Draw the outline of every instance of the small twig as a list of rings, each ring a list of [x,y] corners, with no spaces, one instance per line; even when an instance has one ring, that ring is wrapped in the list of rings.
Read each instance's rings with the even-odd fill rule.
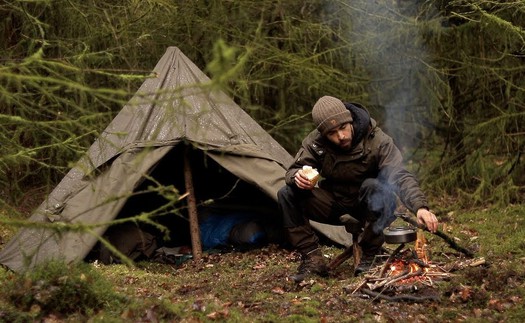
[[[427,286],[433,286],[434,284],[432,279],[430,278],[432,277],[426,276],[425,275],[425,280],[423,282],[429,281],[428,282]]]
[[[445,267],[439,265],[435,265],[437,269],[438,268],[441,272],[448,272],[446,273],[450,272],[444,268]]]
[[[429,265],[423,261],[419,259],[412,259],[411,262],[416,264],[420,267],[427,268],[429,267]]]
[[[442,253],[442,256],[448,259],[449,261],[451,258],[451,257],[444,253]]]
[[[386,278],[376,277],[366,277],[366,281],[369,282],[373,282],[382,281]]]
[[[423,270],[421,269],[423,268],[419,268],[417,271],[410,273],[407,274],[402,277],[398,277],[385,284],[385,287],[389,286],[399,281],[411,278],[411,277],[420,276]]]
[[[365,278],[352,292],[351,294],[354,294],[355,293],[364,286],[366,285],[367,281]]]
[[[484,257],[480,258],[469,263],[468,266],[473,267],[482,265],[486,263],[485,259],[483,258]]]
[[[400,277],[405,276],[408,272],[409,274],[409,269],[407,269],[405,270],[399,274],[394,276],[385,278],[383,281],[377,283],[372,285],[369,289],[374,290],[387,284],[391,281],[395,280]]]

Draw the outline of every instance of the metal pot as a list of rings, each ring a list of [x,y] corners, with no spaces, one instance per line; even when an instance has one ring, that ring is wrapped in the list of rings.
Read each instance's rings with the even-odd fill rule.
[[[417,240],[417,232],[414,228],[406,226],[402,227],[388,227],[383,230],[384,235],[386,243],[393,244],[398,244],[411,242]]]

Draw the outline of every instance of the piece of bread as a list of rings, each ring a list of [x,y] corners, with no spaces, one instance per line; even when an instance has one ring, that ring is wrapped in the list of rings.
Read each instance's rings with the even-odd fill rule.
[[[316,169],[311,167],[311,166],[306,165],[302,167],[303,173],[307,178],[308,178],[313,185],[315,185],[319,179],[320,175]]]

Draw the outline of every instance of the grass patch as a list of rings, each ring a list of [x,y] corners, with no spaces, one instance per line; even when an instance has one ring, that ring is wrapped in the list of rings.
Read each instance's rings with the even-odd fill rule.
[[[0,208],[0,249],[13,237],[16,231],[17,230],[13,227],[5,225],[2,225],[2,219],[9,219],[8,212],[5,210],[1,210]]]
[[[525,226],[524,207],[521,205],[512,205],[505,209],[488,209],[476,212],[467,212],[461,215],[459,227],[456,230],[458,239],[475,247],[479,253],[489,257],[502,257],[506,256],[511,257],[525,257]]]
[[[1,313],[6,316],[11,316],[25,313],[33,319],[39,319],[43,317],[54,316],[61,317],[74,315],[84,317],[91,317],[104,308],[112,308],[119,307],[126,299],[113,292],[113,288],[101,274],[88,264],[82,263],[68,265],[58,261],[51,261],[37,267],[33,270],[22,274],[15,274],[5,271],[2,275],[2,284],[0,288],[0,294],[5,310]]]
[[[80,264],[76,265],[53,264],[22,275],[0,269],[0,321],[25,321],[58,319],[69,322],[86,320],[120,322],[139,321],[260,322],[422,321],[431,317],[433,321],[518,321],[525,313],[523,302],[525,295],[525,266],[523,221],[521,214],[525,214],[525,206],[513,205],[505,209],[469,210],[442,215],[443,231],[462,246],[475,252],[477,257],[485,257],[489,265],[461,269],[446,281],[437,282],[433,287],[440,296],[439,301],[421,303],[398,303],[359,298],[349,294],[347,287],[359,282],[361,278],[352,276],[352,260],[345,262],[327,278],[316,277],[300,286],[288,280],[288,275],[294,272],[299,264],[299,256],[295,253],[272,246],[251,251],[220,254],[205,254],[201,261],[189,261],[177,266],[143,262],[134,267],[119,265]],[[462,258],[461,254],[451,248],[439,237],[426,233],[429,247],[432,252],[431,260],[441,262],[454,261]],[[341,249],[326,246],[321,249],[330,258],[337,256]],[[53,290],[61,292],[53,297]]]

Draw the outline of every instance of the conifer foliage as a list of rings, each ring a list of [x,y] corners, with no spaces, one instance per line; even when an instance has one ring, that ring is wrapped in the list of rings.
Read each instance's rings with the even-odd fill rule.
[[[302,137],[312,129],[309,112],[318,96],[331,95],[366,105],[383,128],[393,135],[432,196],[454,195],[465,205],[518,202],[524,195],[525,85],[525,4],[520,1],[465,1],[377,0],[238,1],[88,0],[23,1],[11,0],[0,3],[0,200],[4,208],[20,209],[33,195],[35,188],[43,193],[54,186],[143,82],[168,46],[177,46],[288,150],[293,154]]]

